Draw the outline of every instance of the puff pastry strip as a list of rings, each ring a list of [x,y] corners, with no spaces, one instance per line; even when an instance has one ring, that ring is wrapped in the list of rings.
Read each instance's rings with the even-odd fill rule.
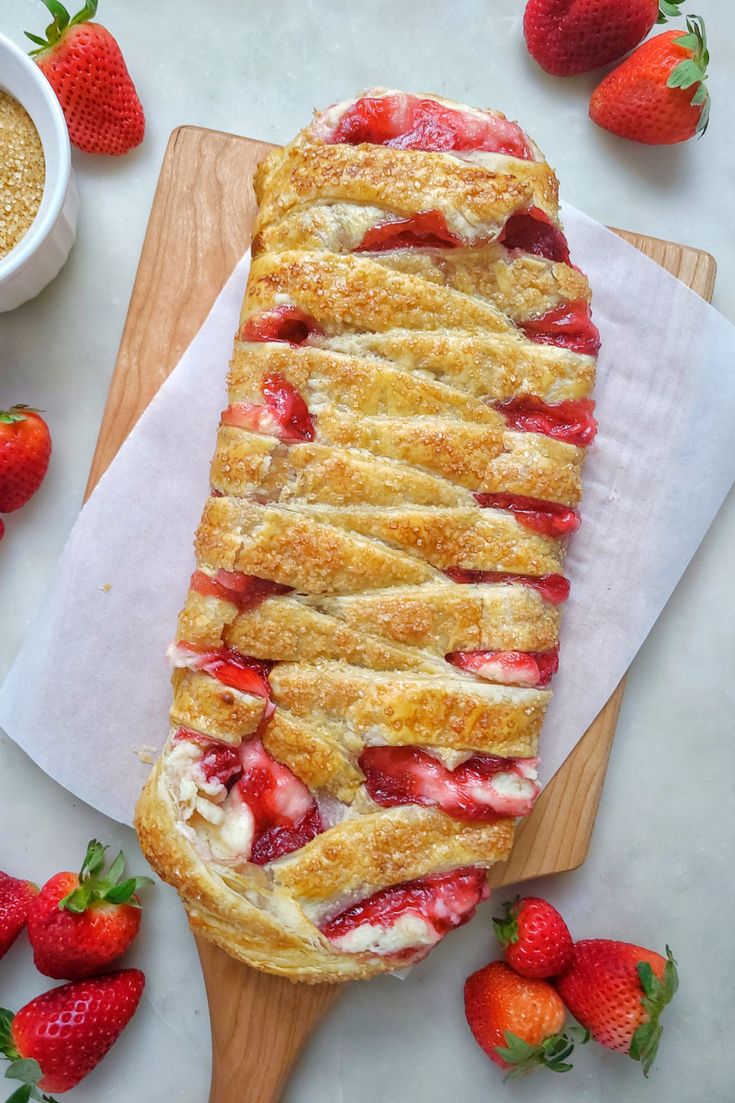
[[[194,929],[254,967],[310,982],[366,977],[419,961],[449,929],[467,921],[486,892],[485,871],[510,852],[515,819],[533,805],[538,743],[557,653],[565,537],[577,526],[584,448],[594,433],[590,400],[598,342],[589,317],[587,279],[571,264],[558,215],[557,180],[533,141],[502,116],[438,98],[378,90],[323,111],[291,144],[267,157],[255,174],[259,209],[249,280],[228,377],[228,396],[211,469],[211,490],[195,540],[196,565],[172,649],[174,697],[169,736],[139,802],[136,828],[152,866],[179,890]]]

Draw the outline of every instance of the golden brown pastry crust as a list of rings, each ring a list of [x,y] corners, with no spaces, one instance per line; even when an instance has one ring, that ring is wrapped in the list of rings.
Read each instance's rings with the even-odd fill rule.
[[[193,928],[237,958],[263,970],[310,982],[368,977],[406,964],[385,953],[341,950],[320,931],[319,922],[361,899],[395,885],[468,866],[487,868],[510,853],[515,821],[471,822],[416,803],[382,808],[368,796],[358,759],[366,747],[419,747],[450,764],[478,754],[533,759],[550,693],[544,688],[494,684],[445,661],[451,651],[548,652],[558,644],[559,610],[532,587],[510,579],[452,581],[453,569],[530,576],[562,573],[564,541],[530,530],[505,508],[480,508],[474,495],[505,492],[575,507],[580,498],[583,449],[534,432],[513,431],[491,403],[528,395],[552,404],[590,395],[595,358],[528,339],[519,324],[563,303],[590,300],[587,279],[571,265],[504,248],[499,237],[508,218],[534,205],[559,228],[556,177],[532,142],[530,160],[492,153],[455,154],[327,143],[323,121],[346,107],[340,104],[259,165],[255,184],[260,206],[252,250],[253,260],[228,378],[228,402],[246,418],[221,424],[211,470],[212,489],[195,539],[199,585],[192,584],[178,623],[170,735],[139,801],[136,824],[143,849],[156,870],[179,890]],[[207,784],[198,768],[204,738],[235,749],[255,739],[316,798],[325,828],[304,845],[260,866],[242,857],[242,843],[223,788]],[[439,211],[459,247],[356,251],[368,230],[427,211]],[[285,439],[276,423],[250,424],[247,411],[262,409],[264,379],[275,375],[297,390],[316,426],[312,439]],[[311,319],[312,335],[301,345],[246,339],[245,323],[262,312],[293,306]],[[268,662],[270,698],[221,682],[198,661],[211,652]],[[217,582],[232,571],[280,586],[250,608]]]

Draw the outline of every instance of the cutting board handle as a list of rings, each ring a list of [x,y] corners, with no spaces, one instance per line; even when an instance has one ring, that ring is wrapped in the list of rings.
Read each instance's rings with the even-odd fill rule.
[[[212,1039],[212,1073],[210,1103],[277,1103],[293,1062],[310,1033],[338,996],[341,985],[314,985],[296,984],[286,979],[259,972],[233,960],[220,949],[198,937],[197,946],[202,965],[210,1011]]]

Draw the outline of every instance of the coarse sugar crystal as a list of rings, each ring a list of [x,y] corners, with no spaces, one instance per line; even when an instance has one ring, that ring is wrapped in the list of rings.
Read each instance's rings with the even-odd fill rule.
[[[43,194],[45,179],[45,160],[40,136],[29,114],[17,100],[6,92],[0,90],[0,259],[4,258],[18,243],[28,231],[38,211]]]

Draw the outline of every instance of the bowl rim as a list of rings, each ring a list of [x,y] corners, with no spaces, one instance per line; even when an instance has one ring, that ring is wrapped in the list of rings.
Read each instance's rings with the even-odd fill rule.
[[[5,35],[0,34],[0,58],[4,52],[15,56],[16,60],[26,68],[39,90],[49,116],[53,136],[54,150],[58,155],[56,178],[51,184],[50,201],[42,217],[38,213],[28,230],[18,243],[0,262],[0,283],[4,282],[18,271],[39,248],[51,233],[62,210],[67,193],[71,176],[71,147],[66,122],[59,102],[51,86],[39,68],[24,51]],[[26,104],[4,83],[3,90],[15,98],[28,111]],[[48,154],[50,144],[41,138],[46,165],[49,161]],[[44,190],[49,182],[46,176]]]

